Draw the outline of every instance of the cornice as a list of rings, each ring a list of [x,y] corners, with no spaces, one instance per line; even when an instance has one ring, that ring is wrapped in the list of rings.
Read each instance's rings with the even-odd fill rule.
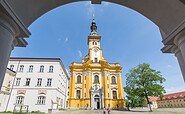
[[[0,3],[0,4],[4,10],[7,15],[8,16],[12,19],[15,24],[19,27],[20,33],[16,36],[19,37],[29,37],[31,34],[27,28],[18,16],[7,2],[6,0],[1,0]]]

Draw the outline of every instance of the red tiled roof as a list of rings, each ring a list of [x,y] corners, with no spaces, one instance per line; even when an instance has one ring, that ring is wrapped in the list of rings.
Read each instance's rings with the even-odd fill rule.
[[[180,98],[185,98],[185,91],[181,92],[180,92],[169,94],[164,95],[163,100],[168,100]],[[159,98],[158,100],[160,100]]]
[[[158,97],[150,96],[148,97],[150,101],[157,101],[158,99]]]

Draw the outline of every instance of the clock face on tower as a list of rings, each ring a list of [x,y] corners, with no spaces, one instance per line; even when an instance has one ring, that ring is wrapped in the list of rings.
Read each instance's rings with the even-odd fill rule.
[[[100,50],[97,48],[95,48],[94,51],[96,53]]]

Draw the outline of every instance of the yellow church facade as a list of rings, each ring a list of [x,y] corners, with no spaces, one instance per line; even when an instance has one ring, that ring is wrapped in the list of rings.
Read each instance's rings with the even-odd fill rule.
[[[70,67],[71,76],[70,77],[70,83],[68,101],[68,107],[79,108],[100,109],[104,107],[118,108],[122,108],[125,107],[124,95],[122,83],[122,75],[121,77],[122,68],[119,63],[109,63],[107,62],[105,57],[102,56],[102,50],[100,47],[101,36],[98,35],[97,31],[97,27],[95,22],[93,18],[93,22],[92,22],[90,35],[88,37],[88,42],[89,48],[88,53],[83,59],[82,57],[82,62],[73,62]]]

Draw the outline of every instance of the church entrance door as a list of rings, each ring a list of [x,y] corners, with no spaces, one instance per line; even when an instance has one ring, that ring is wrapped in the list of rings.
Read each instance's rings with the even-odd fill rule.
[[[97,102],[97,109],[100,109],[100,102]]]
[[[100,97],[97,95],[95,95],[94,100],[94,108],[96,109],[100,109]]]

